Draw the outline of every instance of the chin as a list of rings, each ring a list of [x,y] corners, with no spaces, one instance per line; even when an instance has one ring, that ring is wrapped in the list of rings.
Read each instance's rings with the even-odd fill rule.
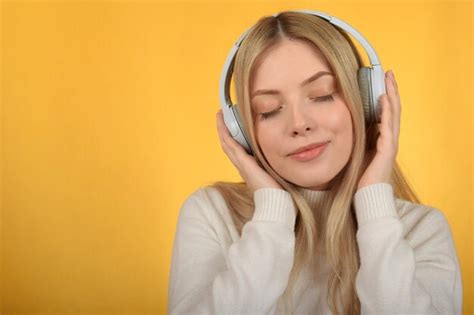
[[[325,190],[329,189],[327,188],[329,183],[333,178],[334,177],[330,177],[328,178],[323,180],[315,181],[314,178],[321,178],[321,176],[313,176],[309,177],[307,173],[303,176],[298,178],[294,178],[294,173],[292,177],[292,178],[288,179],[288,181],[298,186],[309,189],[316,190]]]
[[[339,169],[338,167],[334,168],[334,165],[323,164],[319,164],[315,166],[308,166],[295,168],[294,165],[290,165],[278,173],[289,182],[301,187],[314,190],[329,190],[332,185],[338,176],[341,172],[343,168]]]

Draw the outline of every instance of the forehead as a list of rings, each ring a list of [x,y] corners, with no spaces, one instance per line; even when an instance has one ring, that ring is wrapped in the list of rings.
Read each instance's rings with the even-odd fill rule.
[[[263,52],[255,64],[251,80],[251,90],[276,88],[277,89],[293,84],[297,85],[310,76],[319,71],[325,71],[332,72],[327,60],[320,50],[312,44],[302,40],[292,39],[285,39],[276,45]]]

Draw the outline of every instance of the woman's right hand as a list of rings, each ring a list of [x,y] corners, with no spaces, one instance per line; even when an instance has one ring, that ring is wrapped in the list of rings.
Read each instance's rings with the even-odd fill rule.
[[[216,115],[218,132],[222,148],[231,161],[238,170],[241,176],[251,190],[252,193],[261,188],[274,188],[283,189],[279,183],[275,180],[262,168],[258,165],[255,157],[248,154],[244,148],[235,140],[231,136],[226,126],[225,125],[222,110],[219,110]]]

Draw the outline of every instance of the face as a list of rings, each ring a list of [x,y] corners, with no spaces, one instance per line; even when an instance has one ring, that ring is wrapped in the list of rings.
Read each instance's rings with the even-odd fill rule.
[[[252,109],[254,114],[255,129],[257,140],[267,160],[277,173],[291,183],[314,190],[325,190],[330,188],[331,180],[342,170],[349,160],[353,144],[353,137],[351,116],[344,100],[337,90],[335,79],[325,58],[320,51],[304,41],[286,39],[262,55],[254,71],[250,88]],[[327,143],[321,152],[319,149],[304,152],[299,157],[290,154],[303,146],[322,142]]]

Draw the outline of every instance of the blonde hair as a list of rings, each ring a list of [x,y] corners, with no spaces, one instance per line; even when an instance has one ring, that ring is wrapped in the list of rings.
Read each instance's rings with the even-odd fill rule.
[[[270,16],[262,17],[248,33],[237,53],[234,65],[234,77],[238,109],[247,135],[255,152],[257,163],[277,181],[292,197],[297,213],[295,228],[296,240],[294,262],[287,287],[280,302],[286,307],[292,304],[291,294],[300,273],[305,266],[312,265],[313,258],[324,253],[331,269],[327,286],[327,302],[333,314],[360,314],[360,304],[355,288],[355,280],[360,264],[358,246],[356,241],[357,223],[352,203],[358,182],[376,151],[376,142],[379,130],[376,122],[366,126],[357,77],[357,69],[363,66],[362,60],[350,38],[344,31],[315,16],[296,12],[284,11],[276,17]],[[311,211],[310,207],[295,185],[282,178],[270,165],[264,156],[255,136],[252,109],[250,102],[250,89],[253,72],[262,55],[286,38],[300,40],[310,44],[321,51],[327,60],[335,77],[338,91],[345,100],[352,117],[354,144],[350,160],[330,184],[330,205],[326,211]],[[235,183],[218,181],[209,186],[217,189],[225,200],[236,228],[240,234],[245,223],[251,220],[255,207],[252,193],[244,182]],[[408,183],[396,160],[392,172],[392,185],[395,197],[419,203],[419,199]],[[338,303],[343,307],[338,310]]]

